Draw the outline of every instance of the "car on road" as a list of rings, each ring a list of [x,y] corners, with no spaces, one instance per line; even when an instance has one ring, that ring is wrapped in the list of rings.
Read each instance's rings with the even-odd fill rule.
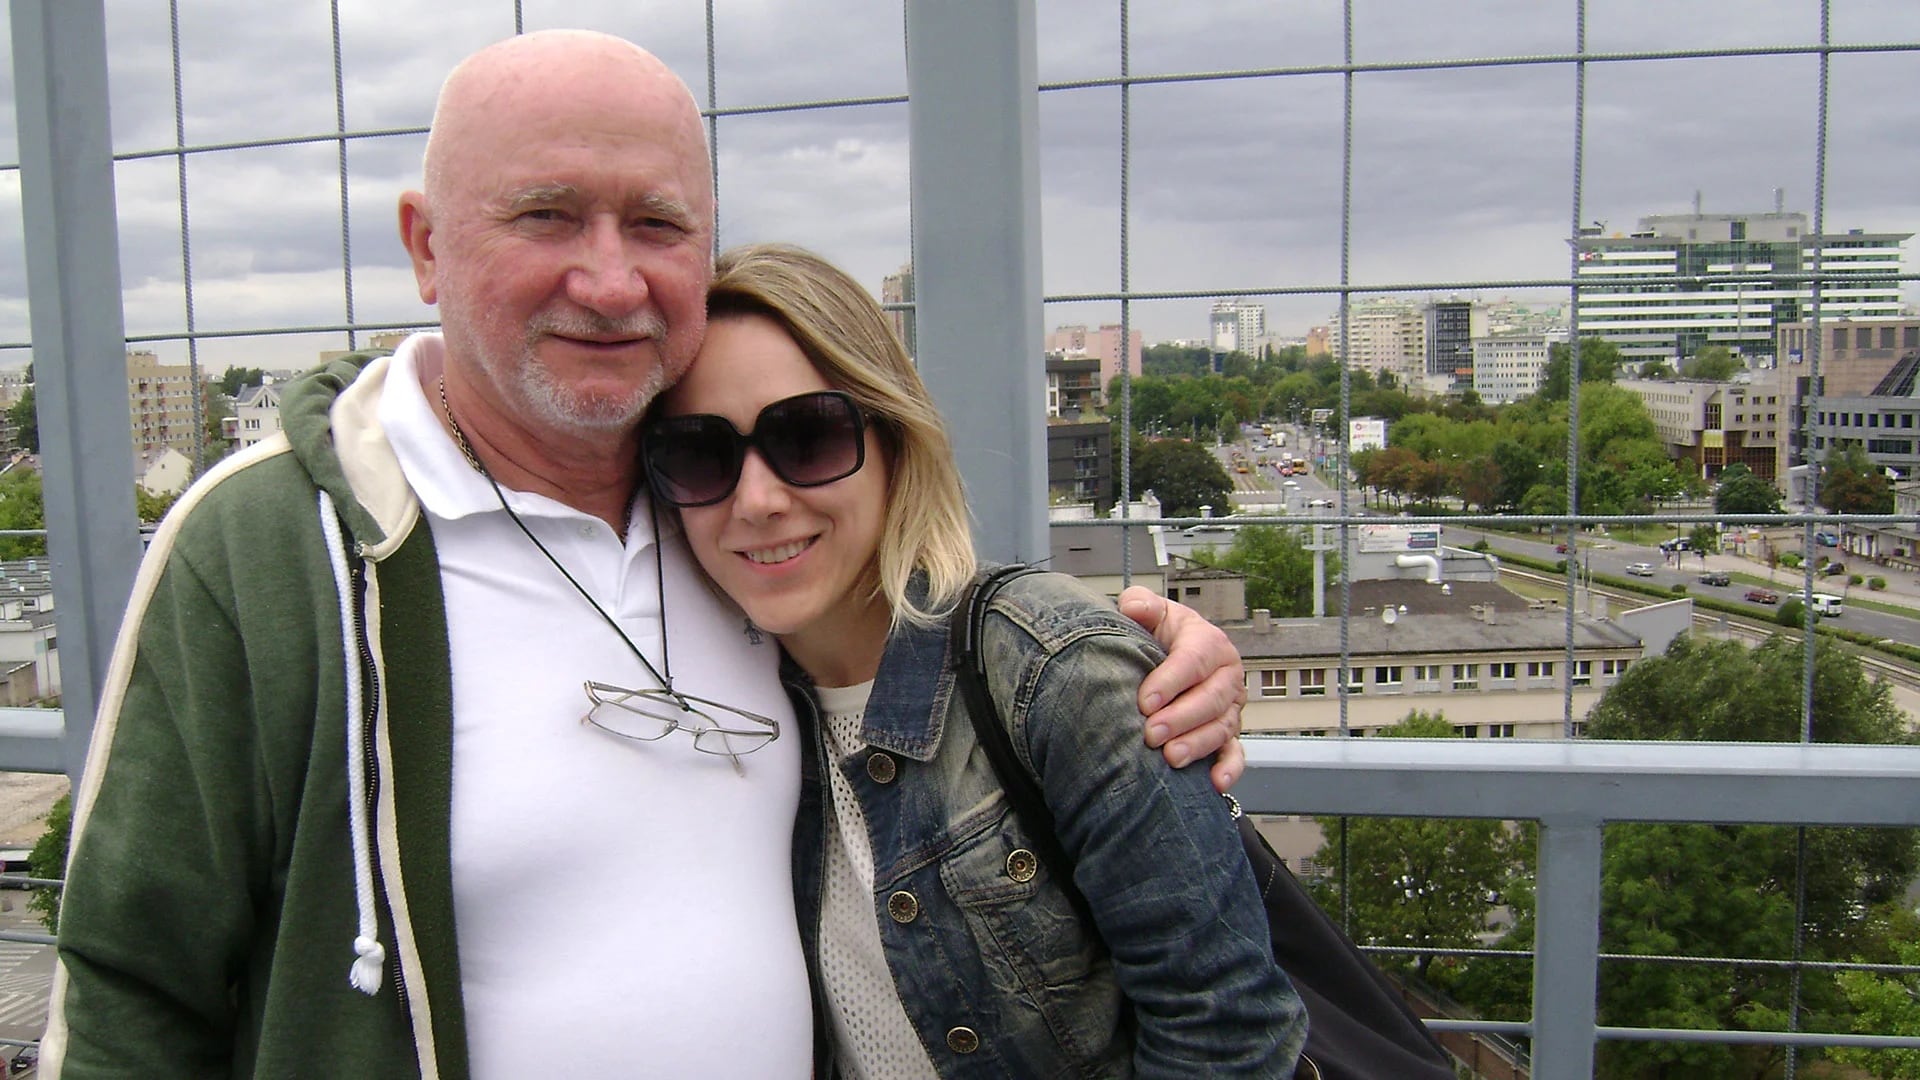
[[[1563,541],[1555,545],[1556,553],[1565,554],[1569,552],[1569,545]]]
[[[1330,508],[1334,506],[1334,501],[1329,498],[1315,498],[1309,500],[1307,504],[1309,508]]]
[[[1755,588],[1747,591],[1744,598],[1749,602],[1772,605],[1778,603],[1779,599],[1778,594],[1770,590]]]
[[[1690,539],[1686,537],[1675,537],[1661,542],[1658,546],[1665,553],[1683,552],[1691,550],[1692,545]]]
[[[1815,541],[1819,546],[1837,547],[1839,542],[1839,538],[1837,534],[1830,531],[1819,531],[1814,534]]]
[[[1730,574],[1723,571],[1709,571],[1699,575],[1700,583],[1711,586],[1728,586],[1731,582]]]
[[[1652,564],[1645,562],[1629,563],[1625,568],[1626,574],[1643,577],[1654,577],[1655,569]]]
[[[1837,576],[1845,574],[1847,572],[1844,564],[1839,562],[1833,562],[1828,564],[1821,572],[1826,576]]]

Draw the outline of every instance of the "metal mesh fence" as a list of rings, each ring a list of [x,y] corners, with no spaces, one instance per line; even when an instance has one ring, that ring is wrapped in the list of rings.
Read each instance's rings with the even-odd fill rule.
[[[1377,296],[1545,296],[1564,306],[1578,387],[1585,294],[1576,238],[1599,217],[1629,217],[1684,203],[1701,173],[1731,188],[1746,210],[1776,187],[1802,192],[1813,230],[1904,229],[1914,201],[1875,194],[1876,140],[1897,137],[1885,100],[1920,69],[1920,24],[1891,5],[1719,4],[1708,17],[1629,3],[1514,5],[1396,20],[1364,2],[1211,16],[1089,1],[1046,6],[1040,15],[1049,320],[1116,321],[1124,348],[1135,330],[1205,325],[1202,305],[1218,299],[1267,300],[1289,324],[1326,323],[1341,346],[1339,394],[1328,466],[1336,480],[1350,473],[1354,303]],[[124,4],[109,11],[127,342],[204,372],[229,366],[296,367],[282,358],[366,345],[376,335],[432,325],[391,236],[393,198],[417,172],[436,78],[463,52],[504,33],[577,20],[642,40],[687,77],[708,118],[723,241],[790,238],[845,257],[836,235],[849,222],[894,240],[892,260],[911,266],[905,158],[905,57],[899,4],[874,2],[782,49],[754,40],[748,14],[711,1],[640,20],[563,6],[499,5],[429,48],[392,41],[392,27],[338,1],[218,22],[175,0],[165,10]],[[1581,395],[1569,398],[1566,492],[1556,513],[1405,518],[1409,523],[1584,526],[1757,521],[1795,526],[1808,552],[1825,526],[1888,524],[1886,516],[1818,512],[1735,519],[1705,513],[1626,516],[1580,512]],[[1835,277],[1818,244],[1805,271],[1720,275],[1729,284],[1806,285],[1810,377],[1823,371],[1823,301]],[[0,366],[26,357],[23,257],[0,273]],[[1350,733],[1352,579],[1339,574],[1339,733]],[[1701,166],[1723,142],[1767,143],[1775,180]],[[1573,735],[1577,565],[1566,567],[1562,729]],[[271,35],[291,40],[298,64],[237,79],[231,66]],[[1325,523],[1344,553],[1368,516],[1342,481]],[[10,128],[0,151],[0,201],[19,201]],[[1802,738],[1815,717],[1813,635],[1806,635]],[[1120,380],[1117,414],[1123,446],[1134,429],[1132,379]],[[1135,485],[1124,451],[1118,479],[1123,525]],[[17,221],[0,223],[0,250],[18,251]],[[1878,276],[1904,288],[1920,276],[1896,269]],[[246,109],[271,88],[286,107]],[[1818,583],[1809,560],[1798,589],[1810,598]],[[1293,524],[1298,519],[1253,515],[1248,523]],[[337,253],[330,266],[307,257],[323,247]],[[1126,567],[1141,561],[1122,530]],[[1625,274],[1614,285],[1666,283]]]

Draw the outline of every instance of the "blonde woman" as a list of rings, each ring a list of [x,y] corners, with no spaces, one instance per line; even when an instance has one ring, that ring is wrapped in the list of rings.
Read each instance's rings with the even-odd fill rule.
[[[948,656],[947,618],[976,571],[960,477],[939,415],[873,299],[855,282],[820,258],[793,247],[756,246],[723,255],[709,299],[709,327],[697,363],[656,408],[642,441],[652,485],[662,504],[676,507],[689,545],[706,574],[782,646],[803,734],[801,811],[795,837],[797,898],[808,960],[832,1049],[817,1074],[862,1077],[1291,1075],[1307,1022],[1299,999],[1271,957],[1266,920],[1233,824],[1202,770],[1176,771],[1142,742],[1134,689],[1161,656],[1153,640],[1076,580],[1052,573],[1019,577],[995,597],[985,629],[990,690],[1021,758],[1037,776],[1093,918],[1090,925],[1042,865],[975,738]]]

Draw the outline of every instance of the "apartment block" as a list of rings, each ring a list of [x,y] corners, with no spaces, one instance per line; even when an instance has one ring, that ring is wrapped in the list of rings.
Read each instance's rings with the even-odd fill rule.
[[[1472,341],[1471,386],[1484,404],[1505,404],[1528,397],[1537,392],[1553,345],[1566,343],[1569,339],[1567,331],[1563,328],[1544,330],[1523,329],[1493,332]]]
[[[1085,325],[1060,326],[1046,336],[1045,349],[1049,355],[1058,354],[1066,358],[1090,358],[1098,361],[1098,380],[1101,387],[1106,387],[1122,370],[1122,327],[1118,324],[1104,324],[1091,330]],[[1142,373],[1143,339],[1140,331],[1132,330],[1126,334],[1127,345],[1124,351],[1125,370],[1136,377]]]
[[[136,453],[174,448],[192,458],[199,440],[196,422],[204,413],[204,397],[196,399],[196,389],[189,366],[163,364],[152,351],[130,350],[126,353],[127,379],[133,448]]]
[[[1331,342],[1334,354],[1358,370],[1365,370],[1377,377],[1383,373],[1390,373],[1407,382],[1425,372],[1427,363],[1427,320],[1421,306],[1395,297],[1354,302],[1348,306],[1344,329],[1339,314],[1335,313],[1331,325]]]
[[[1266,335],[1265,305],[1232,299],[1220,299],[1213,304],[1209,319],[1211,350],[1217,354],[1236,352],[1251,353]]]

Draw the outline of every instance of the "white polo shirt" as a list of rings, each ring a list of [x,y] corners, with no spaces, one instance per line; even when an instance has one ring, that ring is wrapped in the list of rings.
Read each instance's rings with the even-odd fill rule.
[[[627,646],[506,515],[490,483],[467,464],[419,383],[417,358],[444,347],[438,334],[415,334],[395,354],[379,416],[432,530],[442,573],[453,668],[452,883],[472,1072],[480,1080],[537,1074],[572,1078],[809,1076],[812,1043],[810,1001],[792,901],[791,850],[801,740],[776,674],[778,646],[705,582],[675,529],[663,515],[664,600],[675,688],[777,719],[780,738],[742,759],[743,777],[726,757],[697,752],[685,731],[651,742],[630,742],[583,723],[588,680],[635,688],[656,686]],[[542,496],[502,489],[517,515],[655,666],[666,671],[652,529],[644,495],[636,502],[624,544],[605,522]]]

